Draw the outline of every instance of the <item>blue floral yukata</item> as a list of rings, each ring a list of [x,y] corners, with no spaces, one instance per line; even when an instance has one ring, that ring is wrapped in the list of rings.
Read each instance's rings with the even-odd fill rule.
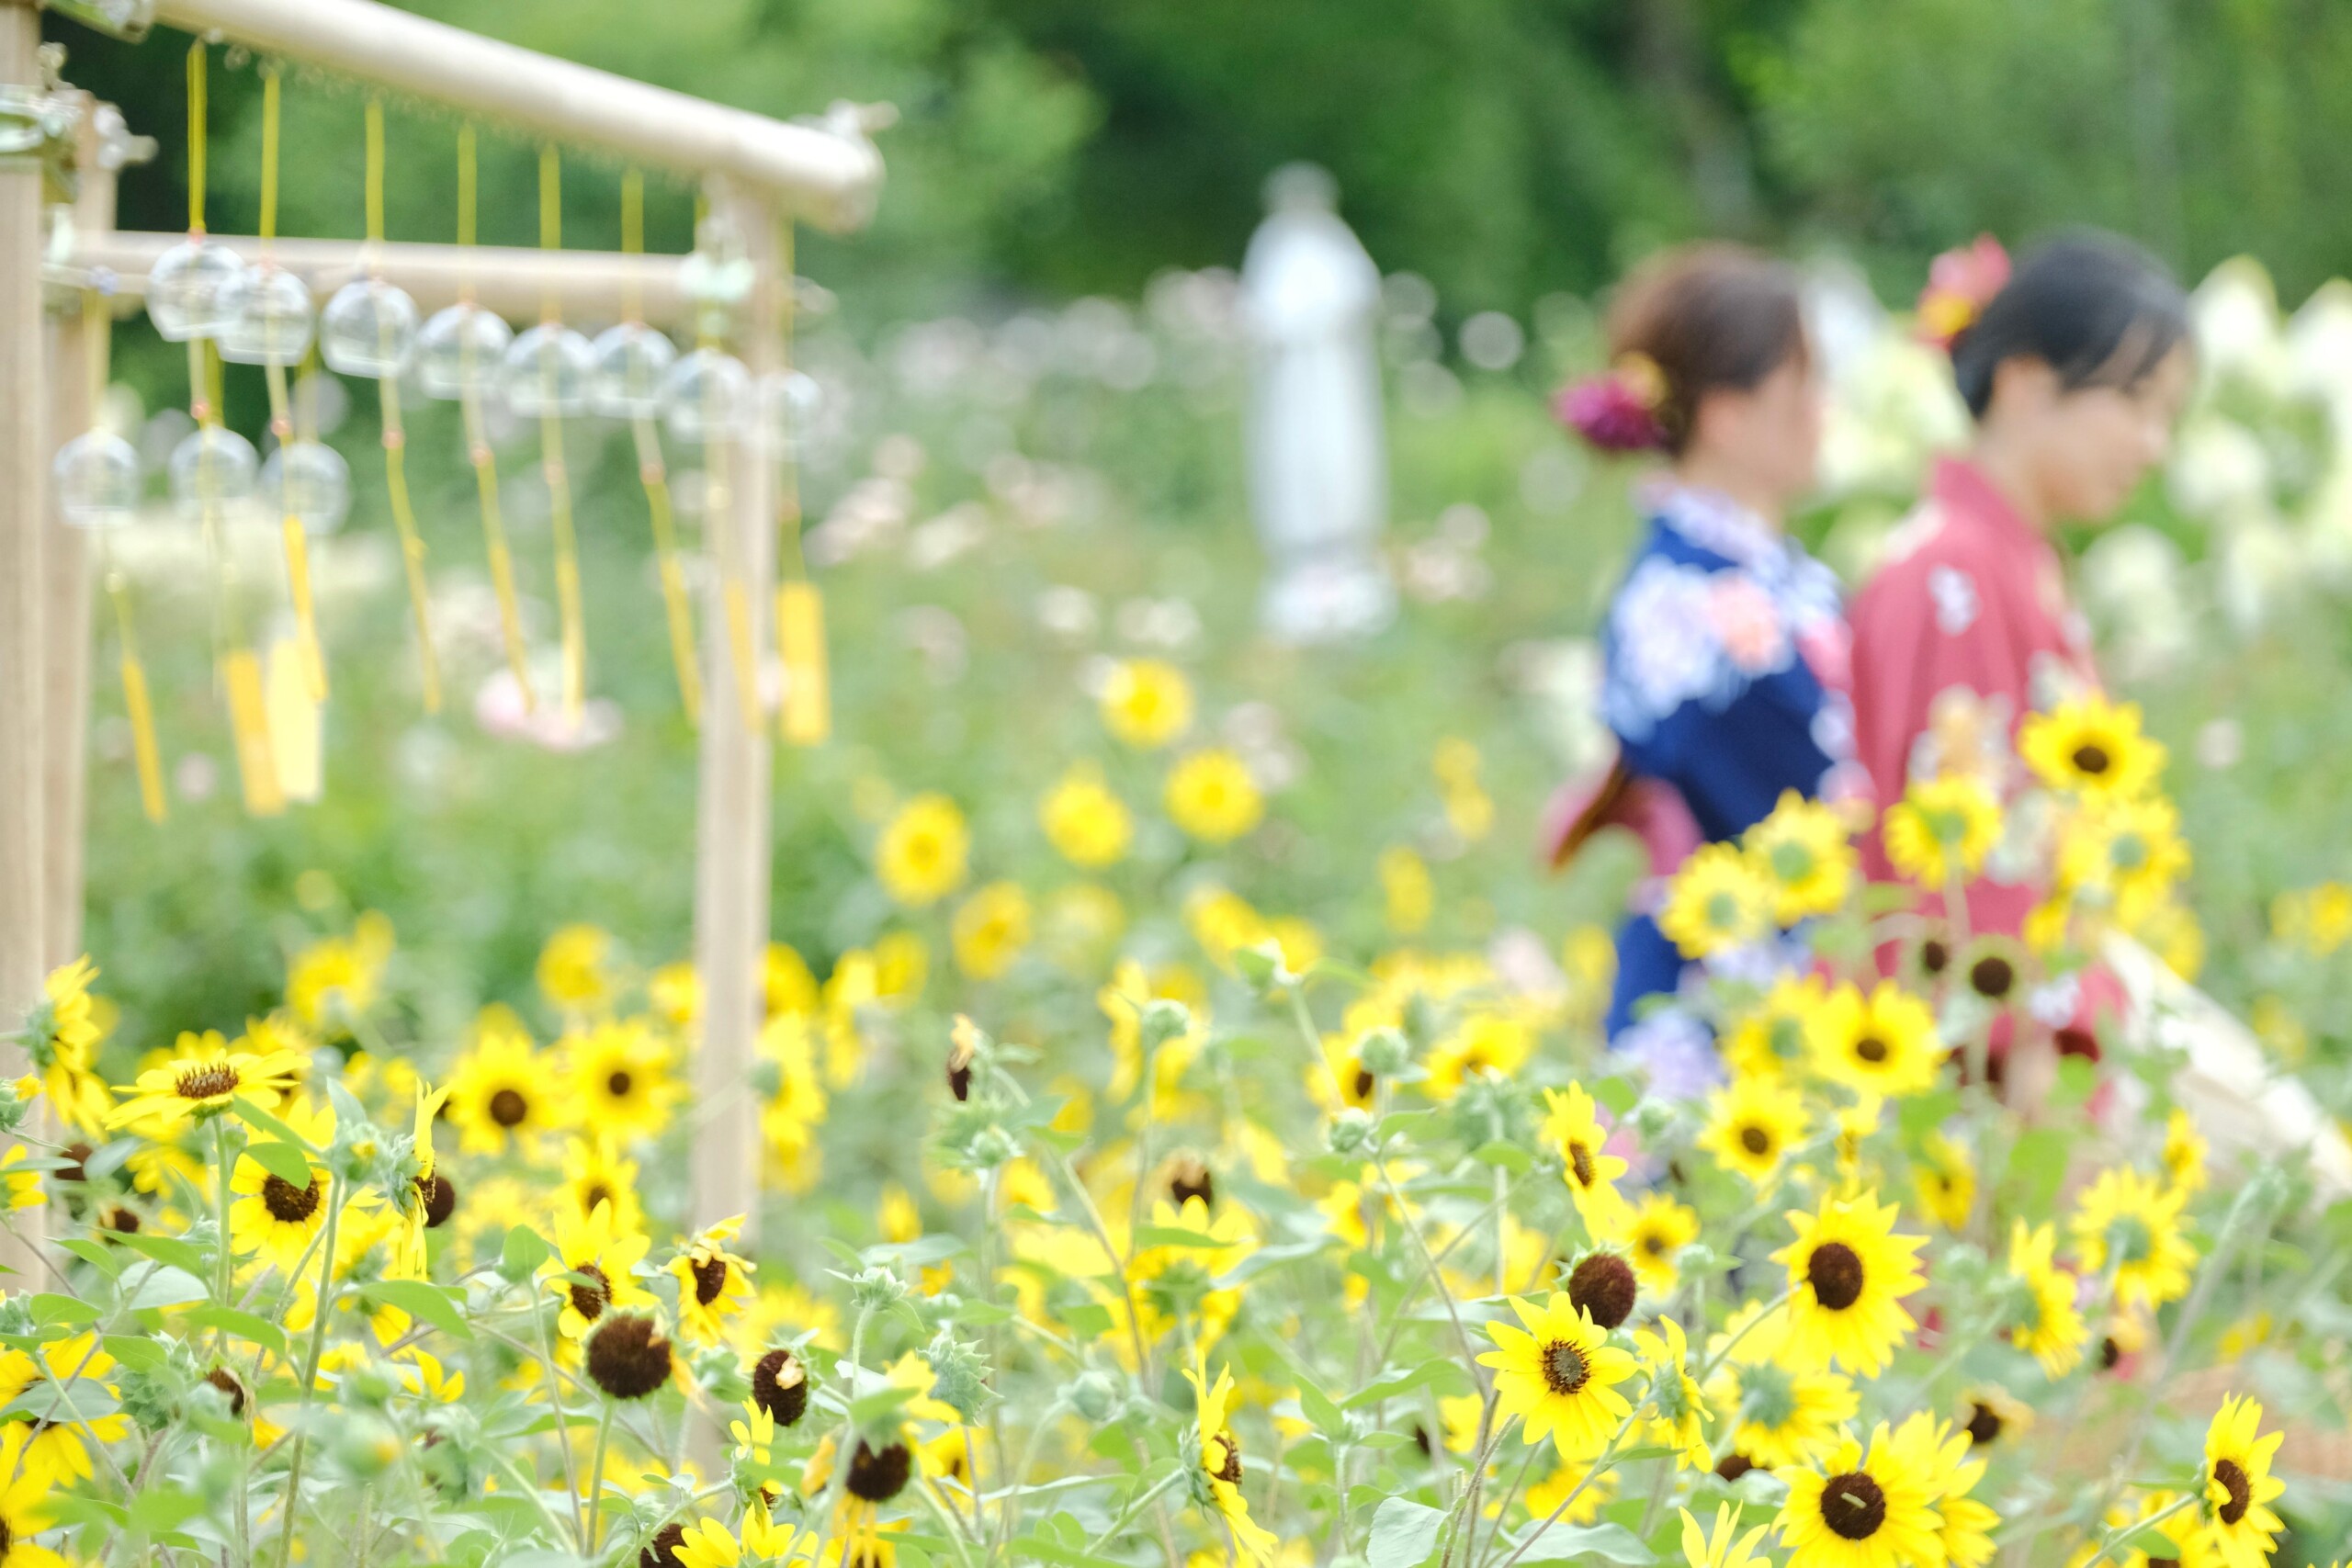
[[[1849,639],[1836,577],[1795,543],[1720,493],[1663,485],[1644,495],[1649,528],[1615,597],[1603,631],[1601,716],[1617,739],[1627,773],[1673,786],[1704,841],[1730,840],[1770,814],[1785,790],[1821,799],[1868,792],[1854,757],[1852,711],[1847,694]],[[1692,1011],[1671,1003],[1700,966],[1684,959],[1656,924],[1665,880],[1655,876],[1643,886],[1617,935],[1617,975],[1606,1027],[1612,1045],[1636,1057],[1661,1093],[1696,1094],[1719,1075],[1712,1032]],[[1713,966],[1755,965],[1760,976],[1787,965],[1793,956],[1775,943],[1771,951],[1718,956]]]

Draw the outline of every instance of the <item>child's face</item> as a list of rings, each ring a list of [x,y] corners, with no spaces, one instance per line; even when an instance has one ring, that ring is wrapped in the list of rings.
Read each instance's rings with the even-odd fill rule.
[[[2042,406],[2025,427],[2034,431],[2033,467],[2051,514],[2070,521],[2098,523],[2110,518],[2135,490],[2151,467],[2163,460],[2191,387],[2192,367],[2186,346],[2175,348],[2155,368],[2128,387],[2090,386],[2068,390],[2059,387],[2053,375],[2036,389]]]

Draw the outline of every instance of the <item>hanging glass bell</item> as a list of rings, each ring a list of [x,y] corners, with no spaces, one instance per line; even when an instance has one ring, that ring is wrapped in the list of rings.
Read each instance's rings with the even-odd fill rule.
[[[759,401],[752,376],[741,361],[717,349],[700,348],[678,360],[665,384],[666,421],[669,433],[680,442],[695,445],[738,436],[750,426]]]
[[[299,276],[280,267],[264,264],[248,269],[228,293],[225,308],[228,317],[218,336],[222,359],[240,364],[291,366],[299,363],[310,346],[314,330],[313,307],[309,288]]]
[[[549,321],[528,329],[514,339],[504,355],[502,386],[507,406],[520,418],[576,415],[588,412],[592,382],[596,369],[595,353],[583,334],[561,323]]]
[[[94,428],[66,443],[52,459],[52,477],[61,513],[69,525],[88,529],[121,526],[134,520],[144,490],[137,449],[125,438],[105,428]]]
[[[610,418],[628,420],[656,417],[663,411],[666,381],[678,356],[668,336],[640,322],[621,322],[601,334],[594,342],[595,367],[591,400],[596,412]]]
[[[171,492],[181,510],[193,515],[216,513],[250,501],[255,491],[257,461],[254,447],[243,435],[220,426],[205,424],[183,439],[174,450],[166,465]]]
[[[335,449],[317,441],[297,441],[277,447],[262,467],[258,482],[259,493],[277,517],[291,515],[299,519],[307,534],[315,536],[335,533],[346,520],[352,501],[348,465]]]
[[[505,354],[514,338],[510,328],[495,314],[472,304],[459,303],[441,310],[426,321],[416,343],[418,378],[427,396],[450,400],[469,396],[486,396],[496,389]]]
[[[168,247],[149,272],[144,300],[151,320],[161,336],[174,343],[217,336],[228,321],[229,292],[247,270],[242,259],[226,245],[208,239],[193,238]]]
[[[398,287],[373,277],[345,283],[331,299],[320,319],[320,351],[326,367],[340,374],[377,380],[403,375],[417,352],[418,310],[412,297]]]
[[[782,453],[799,454],[813,431],[820,412],[823,393],[818,381],[805,371],[794,369],[771,374],[761,380],[761,414]]]

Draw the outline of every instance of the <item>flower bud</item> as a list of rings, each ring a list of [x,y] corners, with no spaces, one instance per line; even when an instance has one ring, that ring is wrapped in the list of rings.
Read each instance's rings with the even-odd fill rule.
[[[1409,1066],[1413,1058],[1412,1047],[1399,1030],[1384,1026],[1366,1031],[1356,1043],[1355,1053],[1357,1059],[1366,1070],[1380,1077],[1395,1077]]]
[[[1139,1033],[1142,1051],[1148,1055],[1168,1042],[1184,1035],[1192,1026],[1189,1010],[1182,1003],[1170,998],[1159,998],[1145,1002],[1140,1013]]]
[[[1367,1112],[1354,1108],[1343,1108],[1334,1115],[1327,1132],[1327,1146],[1334,1153],[1347,1157],[1369,1153],[1374,1141],[1376,1124]]]
[[[1066,1396],[1070,1405],[1088,1421],[1100,1425],[1110,1423],[1124,1412],[1127,1400],[1127,1389],[1122,1380],[1110,1371],[1093,1368],[1083,1373],[1068,1387]]]

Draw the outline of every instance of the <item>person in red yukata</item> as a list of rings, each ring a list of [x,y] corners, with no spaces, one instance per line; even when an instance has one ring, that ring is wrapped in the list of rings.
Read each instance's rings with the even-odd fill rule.
[[[2006,781],[2019,719],[2099,682],[2084,619],[2071,600],[2053,529],[2109,520],[2165,454],[2194,377],[2186,299],[2155,260],[2111,235],[2078,231],[2041,244],[2013,269],[1993,241],[1939,259],[1919,309],[1921,329],[1944,339],[1975,434],[1965,454],[1937,464],[1925,500],[1891,538],[1884,558],[1851,608],[1856,747],[1882,813],[1917,779],[1960,772]],[[2002,1078],[2013,1039],[2054,1043],[2058,1053],[2097,1055],[2098,1029],[2120,998],[2110,979],[2096,969],[2014,1000],[1993,1035],[1992,1076]],[[1996,865],[1964,891],[1970,933],[2016,938],[2047,887],[1998,878]],[[2012,1097],[2037,1099],[2055,1064],[2052,1052],[2037,1049],[2009,1074]],[[1862,842],[1863,867],[1873,881],[1897,881],[1875,830]],[[1928,970],[1953,958],[1949,941],[1928,937],[1918,956]]]

